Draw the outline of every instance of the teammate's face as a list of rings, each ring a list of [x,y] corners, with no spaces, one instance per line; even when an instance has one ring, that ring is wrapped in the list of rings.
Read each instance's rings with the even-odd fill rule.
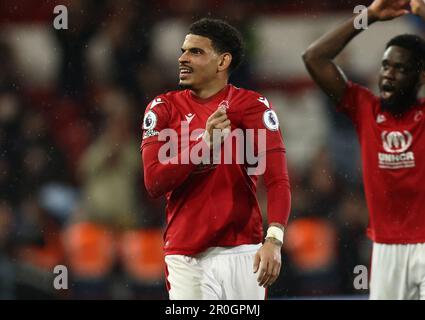
[[[403,48],[396,46],[390,46],[385,52],[383,56],[382,63],[380,71],[379,84],[381,103],[384,109],[393,112],[398,113],[402,112],[411,106],[415,102],[420,85],[420,70],[417,70],[414,63],[411,52]]]
[[[220,63],[221,55],[213,49],[211,39],[198,35],[188,34],[185,39],[181,49],[182,53],[179,59],[179,86],[184,88],[197,89],[201,89],[216,79],[218,71],[218,67]]]

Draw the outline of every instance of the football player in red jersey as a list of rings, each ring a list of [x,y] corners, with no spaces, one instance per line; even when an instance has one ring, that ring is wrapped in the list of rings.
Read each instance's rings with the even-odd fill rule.
[[[340,68],[335,64],[334,59],[356,35],[363,31],[355,26],[356,16],[322,37],[311,45],[303,55],[304,62],[313,79],[335,103],[338,110],[348,115],[354,123],[361,146],[364,185],[369,214],[368,234],[373,242],[370,284],[370,299],[425,299],[425,187],[423,183],[425,179],[425,101],[417,98],[418,92],[425,79],[425,41],[417,35],[402,35],[395,37],[388,42],[383,55],[379,77],[379,96],[375,96],[367,89],[348,80]],[[375,0],[367,9],[367,17],[370,24],[380,21],[390,20],[409,13],[407,0]],[[414,0],[410,3],[413,13],[425,18],[424,0]]]
[[[256,92],[238,88],[228,83],[229,75],[243,59],[243,43],[238,31],[223,20],[203,19],[192,24],[184,40],[179,61],[179,91],[168,92],[157,97],[148,105],[144,116],[141,148],[145,182],[148,192],[155,197],[165,195],[167,200],[166,215],[167,224],[164,236],[164,246],[168,290],[170,299],[265,299],[265,287],[271,285],[279,276],[281,265],[281,252],[284,230],[290,211],[290,190],[284,146],[276,114],[268,100]],[[269,226],[263,243],[262,217],[256,195],[257,176],[250,173],[252,163],[238,161],[238,150],[251,147],[264,165],[264,179],[267,190],[267,215]],[[254,133],[237,146],[230,145],[231,161],[216,161],[212,164],[207,161],[200,163],[193,160],[199,151],[207,151],[207,160],[218,150],[224,149],[234,132],[242,132],[247,138],[250,130]],[[173,152],[163,137],[168,136],[177,146]]]

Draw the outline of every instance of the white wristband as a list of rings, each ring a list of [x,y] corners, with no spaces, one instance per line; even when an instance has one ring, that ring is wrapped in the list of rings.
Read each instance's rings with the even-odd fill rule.
[[[283,243],[284,232],[281,228],[274,226],[270,226],[267,231],[266,239],[267,238],[273,238]]]

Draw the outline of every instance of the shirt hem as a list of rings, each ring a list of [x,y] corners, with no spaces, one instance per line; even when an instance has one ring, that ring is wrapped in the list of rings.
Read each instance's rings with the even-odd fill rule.
[[[203,248],[189,250],[181,249],[177,249],[165,250],[164,248],[164,256],[171,255],[180,255],[195,256],[200,254],[206,251],[211,248],[220,247],[233,247],[243,245],[257,245],[262,242],[259,240],[257,241],[253,241],[236,243],[228,244],[216,244]]]
[[[369,237],[372,241],[376,243],[387,244],[414,244],[425,243],[425,238],[405,239],[406,238],[401,239],[387,238],[369,236]]]

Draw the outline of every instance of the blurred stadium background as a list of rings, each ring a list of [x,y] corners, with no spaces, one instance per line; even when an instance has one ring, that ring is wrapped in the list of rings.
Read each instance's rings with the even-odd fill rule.
[[[271,100],[279,115],[286,145],[292,187],[293,205],[284,247],[283,268],[279,281],[269,290],[269,298],[276,299],[340,297],[345,298],[366,298],[368,291],[353,288],[355,265],[369,266],[371,243],[366,237],[367,213],[362,187],[358,145],[351,123],[343,116],[335,113],[325,96],[312,84],[301,61],[301,54],[311,42],[352,13],[354,6],[372,1],[328,0],[256,0],[236,1],[161,0],[151,1],[119,0],[68,1],[0,0],[0,299],[85,299],[166,299],[162,250],[162,229],[164,221],[164,201],[148,199],[144,190],[139,151],[141,117],[148,102],[163,91],[176,89],[177,79],[177,59],[187,26],[199,17],[208,16],[226,19],[243,31],[247,44],[247,60],[232,77],[233,84],[260,91]],[[377,73],[385,43],[394,35],[406,32],[422,33],[425,26],[414,17],[410,16],[388,23],[377,24],[357,38],[340,57],[340,63],[352,79],[376,90]],[[53,289],[53,267],[60,264],[67,266],[69,273],[69,290]],[[55,30],[53,8],[60,3],[68,8],[69,30]],[[265,190],[260,184],[259,197],[264,213],[266,206]]]

